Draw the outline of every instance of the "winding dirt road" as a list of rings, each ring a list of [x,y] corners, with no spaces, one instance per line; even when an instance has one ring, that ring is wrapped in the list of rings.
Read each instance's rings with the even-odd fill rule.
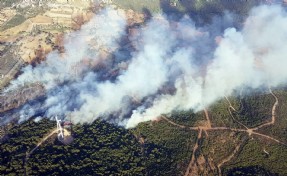
[[[236,111],[236,110],[232,105],[228,98],[226,97],[224,98],[228,101],[229,107],[229,112],[233,120],[237,123],[244,127],[245,129],[238,128],[222,127],[211,127],[211,122],[206,109],[204,109],[204,111],[207,121],[207,125],[205,126],[200,126],[194,127],[183,125],[176,123],[164,116],[161,116],[161,119],[163,119],[169,123],[175,126],[183,129],[184,128],[188,128],[189,130],[198,131],[198,134],[196,143],[193,148],[193,153],[191,159],[191,160],[185,173],[185,176],[194,176],[194,171],[192,170],[195,163],[196,162],[195,151],[197,151],[200,146],[199,141],[202,136],[202,131],[208,132],[207,131],[225,130],[239,132],[245,132],[250,136],[252,135],[256,135],[271,141],[287,146],[287,144],[284,143],[279,140],[267,135],[258,132],[254,132],[254,131],[267,126],[272,125],[275,123],[276,119],[276,108],[279,104],[278,99],[274,93],[272,92],[270,88],[269,89],[270,93],[272,94],[275,100],[275,102],[273,106],[272,107],[272,115],[271,122],[268,122],[253,128],[249,128],[234,118],[230,110]],[[241,145],[242,146],[243,142],[242,142],[238,144],[230,155],[222,160],[221,162],[217,164],[217,167],[219,171],[219,175],[223,175],[221,173],[221,167],[226,163],[230,161],[240,149]]]
[[[223,159],[217,166],[219,174],[220,175],[222,175],[221,169],[222,165],[223,165],[231,160],[239,150],[241,148],[242,144],[243,143],[239,143],[235,148],[231,154],[226,158]]]
[[[228,110],[230,115],[235,122],[247,129],[249,128],[242,123],[235,119],[235,118],[232,114],[231,110],[230,110],[231,108],[234,112],[238,112],[237,111],[232,105],[228,98],[225,96],[225,98],[229,104],[229,106]]]
[[[202,129],[199,129],[199,130],[196,143],[193,148],[193,152],[192,155],[191,160],[185,173],[185,176],[194,175],[193,167],[195,163],[196,159],[195,154],[198,149],[199,145],[199,140],[201,139],[202,135]]]
[[[257,130],[261,128],[266,126],[273,125],[275,122],[276,118],[275,114],[276,116],[276,109],[279,103],[278,99],[274,93],[272,92],[270,88],[269,89],[270,94],[274,97],[275,101],[275,102],[272,108],[271,115],[272,113],[271,122],[268,122],[257,127],[251,129],[253,130]]]

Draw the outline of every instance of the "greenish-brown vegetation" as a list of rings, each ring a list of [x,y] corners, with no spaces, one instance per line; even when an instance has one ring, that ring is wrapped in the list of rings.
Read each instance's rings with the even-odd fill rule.
[[[42,138],[45,134],[49,132],[54,125],[50,120],[44,120],[40,123],[36,123],[32,121],[28,121],[22,124],[16,125],[11,129],[9,130],[8,137],[2,144],[1,142],[0,151],[0,171],[1,175],[11,174],[14,175],[20,175],[24,173],[23,161],[26,155],[26,152],[30,150],[35,147],[40,138]]]
[[[61,175],[64,173],[68,175],[141,175],[145,172],[144,159],[142,156],[140,145],[132,134],[123,128],[119,128],[105,122],[95,121],[92,125],[78,125],[74,126],[74,142],[70,145],[64,145],[57,140],[52,141],[44,146],[35,151],[28,161],[27,166],[27,172],[30,175]]]
[[[19,25],[25,21],[26,19],[23,15],[19,14],[16,14],[16,15],[2,26],[1,27],[1,31],[4,31],[5,30],[16,26]]]
[[[199,130],[183,128],[173,125],[162,119],[152,122],[141,123],[134,129],[129,130],[101,121],[97,120],[91,124],[73,126],[73,133],[74,141],[69,145],[65,145],[57,140],[56,134],[33,152],[27,160],[26,154],[30,152],[37,144],[41,140],[55,128],[55,122],[45,119],[37,123],[29,121],[16,125],[8,131],[7,138],[0,145],[0,175],[58,175],[149,175],[153,176],[160,175],[183,175],[191,159]],[[254,135],[249,136],[248,133],[228,130],[211,130],[202,132],[202,137],[198,141],[199,147],[196,151],[195,157],[203,156],[208,159],[212,159],[212,163],[217,165],[230,156],[236,147],[240,145],[239,151],[221,167],[223,175],[287,175],[287,147],[265,138]],[[242,19],[258,1],[250,0],[244,2],[237,0],[232,1],[224,0],[117,0],[112,2],[121,8],[132,9],[139,12],[146,11],[153,13],[161,12],[170,15],[176,15],[180,16],[187,14],[195,19],[199,17],[206,21],[211,20],[214,16],[223,14],[226,9],[239,14]],[[218,101],[207,109],[210,117],[212,127],[227,127],[239,129],[245,128],[237,122],[242,123],[248,127],[255,127],[261,124],[271,121],[271,110],[275,100],[271,94],[252,94],[242,97],[227,97],[234,109],[231,109],[228,101],[224,99]],[[279,104],[276,110],[276,120],[274,124],[261,128],[257,132],[267,135],[283,142],[287,143],[287,91],[279,90],[273,92],[279,98]],[[167,117],[177,124],[196,127],[205,125],[206,121],[204,112],[195,112],[191,111],[175,111]],[[17,9],[17,14],[0,29],[4,30],[19,25],[27,19],[43,12],[43,8],[28,8]],[[16,1],[3,0],[7,6]],[[45,43],[54,44],[46,37]]]
[[[40,147],[33,152],[25,164],[26,152],[30,152],[40,140],[55,128],[55,123],[48,120],[44,120],[37,123],[30,121],[13,127],[8,134],[8,139],[3,142],[0,147],[1,152],[0,165],[0,173],[7,175],[23,175],[26,169],[26,174],[31,175],[61,175],[64,173],[70,175],[161,175],[164,173],[168,175],[178,175],[181,170],[185,168],[191,155],[190,146],[194,141],[194,135],[189,131],[181,130],[171,126],[165,122],[159,122],[151,126],[147,123],[141,124],[138,128],[131,130],[126,130],[105,122],[97,121],[89,125],[75,125],[73,128],[74,141],[69,145],[65,145],[58,141],[55,134]],[[144,142],[139,142],[141,137]]]
[[[287,169],[286,171],[287,165],[286,157],[287,155],[287,150],[286,146],[281,145],[269,144],[265,144],[267,143],[263,141],[253,140],[249,140],[249,142],[244,146],[240,152],[240,154],[235,158],[227,165],[226,166],[224,170],[226,174],[231,170],[235,170],[241,168],[243,172],[243,169],[252,166],[256,166],[262,168],[267,172],[263,174],[267,175],[266,173],[268,172],[279,175],[283,175],[282,176],[287,174]],[[269,153],[269,154],[265,153],[264,150]],[[252,169],[251,167],[250,170]]]
[[[42,145],[33,152],[25,164],[26,153],[31,151],[41,139],[51,132],[55,127],[55,122],[44,119],[37,123],[30,121],[17,125],[10,129],[5,140],[0,144],[0,173],[6,175],[23,175],[25,171],[29,175],[63,175],[63,173],[70,175],[183,175],[191,159],[193,146],[196,142],[198,132],[187,128],[180,128],[162,119],[158,121],[142,123],[134,129],[129,130],[98,120],[91,124],[79,125],[74,125],[73,130],[74,141],[69,145],[65,145],[58,141],[55,134]],[[286,175],[287,161],[286,162],[287,150],[286,146],[274,142],[263,137],[251,136],[244,132],[236,132],[216,130],[205,133],[199,142],[199,148],[196,152],[196,157],[203,156],[212,160],[215,165],[219,164],[232,153],[236,146],[240,145],[239,151],[227,162],[221,168],[224,175],[273,175],[271,174]],[[279,104],[275,125],[260,131],[282,141],[286,140],[286,107],[287,95],[285,91],[276,91],[275,93],[279,100]],[[243,128],[234,122],[228,112],[229,105],[227,101],[221,100],[208,109],[211,117],[212,126],[233,126],[233,128]],[[263,112],[269,115],[275,99],[268,94],[253,95],[244,98],[248,107],[245,112],[251,114],[253,110],[259,112],[255,116]],[[204,121],[204,112],[195,113],[191,111],[182,112],[178,111],[172,113],[169,119],[179,124],[190,126],[197,126],[199,121]],[[241,109],[240,98],[229,97],[231,103],[235,109]],[[269,119],[252,118],[249,123],[262,124]],[[238,112],[238,121],[243,120]]]
[[[20,175],[24,173],[25,169],[28,174],[35,175],[58,175],[62,173],[69,173],[69,175],[88,175],[92,173],[107,175],[181,175],[187,167],[192,154],[192,147],[195,143],[197,133],[189,130],[185,128],[181,129],[163,120],[150,123],[141,123],[137,128],[130,130],[126,130],[104,122],[96,121],[89,125],[75,125],[73,129],[73,135],[75,138],[71,145],[65,145],[58,141],[55,136],[35,151],[30,157],[26,164],[24,164],[26,153],[32,150],[40,140],[55,127],[54,121],[44,120],[37,123],[29,121],[19,125],[15,125],[8,133],[8,139],[1,143],[0,174],[16,174]],[[205,156],[212,158],[214,163],[218,164],[234,150],[235,146],[242,142],[242,147],[232,160],[224,165],[223,170],[226,175],[234,175],[247,172],[247,171],[259,173],[277,173],[280,175],[286,175],[287,162],[284,156],[287,156],[287,151],[286,146],[280,145],[256,136],[247,140],[248,136],[246,133],[225,131],[209,131],[208,136],[204,136],[201,142],[200,152]],[[247,119],[250,124],[260,124],[267,120],[262,115],[260,120],[257,116],[261,114],[266,114],[270,118],[271,109],[274,103],[274,97],[266,94],[245,97],[245,113],[252,114],[255,110],[254,118]],[[211,121],[213,126],[228,126],[233,124],[233,127],[240,128],[232,119],[228,111],[229,105],[226,100],[221,100],[208,109],[212,117]],[[271,126],[271,131],[266,129],[262,132],[276,137],[281,140],[286,132],[286,123],[284,112],[286,115],[286,91],[278,91],[274,93],[279,97],[279,104],[276,122],[274,125],[282,129],[277,129]],[[185,112],[175,112],[171,114],[170,119],[179,124],[190,126],[196,126],[198,121],[204,121],[204,112],[194,113],[190,111]],[[229,99],[231,103],[235,108],[242,109],[241,100],[231,97]],[[244,121],[239,112],[237,121]],[[262,150],[266,150],[269,154],[268,155]],[[226,121],[226,123],[220,123],[220,121]],[[278,164],[277,160],[280,160],[280,164]]]
[[[152,12],[160,12],[161,10],[160,4],[160,0],[117,0],[112,2],[118,6],[118,7],[126,9],[130,9],[134,10],[138,12],[140,12],[144,9],[147,9]]]
[[[147,11],[151,13],[163,13],[167,15],[176,16],[180,18],[181,17],[186,14],[190,16],[193,19],[198,22],[209,22],[216,16],[223,15],[227,10],[234,13],[239,15],[235,15],[234,20],[238,22],[242,20],[247,15],[251,8],[259,4],[261,2],[258,0],[249,0],[245,1],[237,0],[117,0],[112,2],[120,8],[128,9],[132,9],[139,12],[145,12]]]
[[[241,121],[244,124],[249,127],[253,127],[257,126],[263,122],[264,122],[271,119],[271,109],[274,103],[274,97],[270,94],[255,95],[246,97],[241,99],[239,102],[240,103],[240,107],[237,112],[233,112],[233,114],[237,120]],[[260,100],[260,101],[257,100],[261,99]]]
[[[184,129],[180,129],[176,127],[172,126],[165,121],[161,121],[152,123],[153,124],[145,123],[140,124],[137,128],[133,130],[135,134],[137,134],[144,138],[145,142],[145,146],[147,150],[147,152],[151,150],[150,147],[153,146],[157,146],[162,149],[166,152],[161,155],[149,156],[147,161],[147,165],[149,173],[148,175],[182,175],[180,174],[187,166],[189,161],[192,154],[191,146],[195,143],[196,137],[196,133],[192,133],[188,130]]]
[[[1,0],[0,4],[0,8],[9,7],[10,7],[14,4],[19,3],[24,0]]]
[[[200,123],[198,122],[205,120],[204,113],[205,112],[201,111],[197,113],[195,113],[191,110],[187,111],[173,111],[170,116],[169,119],[170,119],[175,122],[179,124],[185,125],[188,126],[197,126],[200,125],[196,123]]]
[[[241,127],[236,123],[235,123],[233,119],[231,117],[228,110],[229,106],[228,102],[224,99],[223,99],[221,100],[220,100],[216,103],[210,106],[209,109],[210,116],[212,123],[213,126],[220,126],[237,127]]]
[[[275,122],[274,125],[262,128],[259,131],[269,135],[272,136],[274,136],[279,139],[287,143],[287,117],[286,119],[287,113],[287,91],[283,91],[281,90],[279,91],[274,91],[275,94],[278,98],[279,103],[277,108],[276,111],[276,115],[277,117]],[[270,115],[270,111],[269,109],[269,113]]]
[[[220,131],[215,131],[209,133],[207,138],[203,141],[202,147],[202,151],[205,156],[209,156],[214,159],[214,163],[218,163],[229,155],[239,143],[243,142],[245,138],[245,134],[236,132]]]

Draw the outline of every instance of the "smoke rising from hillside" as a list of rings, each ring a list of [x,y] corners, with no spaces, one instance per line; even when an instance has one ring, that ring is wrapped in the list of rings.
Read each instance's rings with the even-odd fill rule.
[[[185,17],[179,21],[171,21],[163,15],[155,16],[145,25],[137,29],[137,33],[132,36],[126,32],[126,24],[124,15],[113,9],[104,9],[79,31],[65,37],[65,52],[64,56],[55,52],[49,54],[47,60],[34,68],[30,66],[23,69],[23,73],[18,79],[13,81],[10,90],[27,83],[36,82],[42,83],[47,90],[47,98],[41,108],[47,117],[58,115],[64,116],[71,115],[74,122],[80,123],[91,122],[99,117],[129,128],[135,127],[140,122],[152,120],[163,114],[169,113],[174,110],[190,110],[199,111],[225,96],[229,96],[237,90],[247,87],[256,89],[265,86],[275,87],[286,84],[287,78],[287,60],[286,56],[287,46],[285,42],[287,38],[287,17],[286,12],[281,6],[260,6],[253,9],[240,30],[233,28],[232,15],[228,14],[224,17],[215,19],[212,25],[196,27],[189,17]],[[35,111],[33,106],[25,105],[21,111],[22,117],[33,116]],[[125,43],[128,37],[130,45]]]

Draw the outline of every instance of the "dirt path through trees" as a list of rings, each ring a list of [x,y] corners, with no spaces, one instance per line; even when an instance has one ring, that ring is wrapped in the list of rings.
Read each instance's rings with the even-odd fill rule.
[[[238,128],[222,127],[211,127],[211,122],[206,109],[204,109],[204,113],[206,117],[207,121],[207,126],[201,126],[193,127],[179,124],[171,120],[164,116],[161,116],[161,119],[163,119],[169,123],[177,127],[182,128],[187,128],[190,130],[198,131],[198,134],[196,143],[193,148],[193,153],[191,159],[191,160],[185,173],[185,176],[193,176],[196,174],[193,169],[196,167],[193,167],[196,162],[196,158],[195,153],[200,147],[199,141],[202,136],[202,131],[210,131],[223,130],[239,132],[246,132],[249,136],[253,135],[257,135],[258,136],[277,143],[280,144],[287,146],[287,144],[283,143],[283,142],[268,135],[263,134],[258,132],[254,132],[255,130],[259,130],[260,128],[275,124],[276,116],[275,117],[276,112],[276,108],[279,104],[278,99],[274,93],[272,92],[270,88],[269,89],[269,90],[272,95],[275,99],[275,103],[272,107],[271,113],[272,116],[271,121],[253,128],[249,128],[234,118],[230,110],[236,111],[236,110],[232,105],[228,98],[226,97],[224,98],[228,101],[229,107],[229,112],[233,120],[237,123],[244,127],[245,129]],[[218,171],[221,176],[221,167],[232,159],[242,146],[244,142],[240,142],[235,148],[232,153],[217,164]]]
[[[192,155],[191,160],[185,173],[185,176],[193,175],[197,174],[194,172],[196,167],[194,167],[196,161],[196,157],[195,154],[199,147],[199,140],[201,139],[202,135],[202,129],[199,129],[198,136],[197,135],[197,140],[193,148],[193,151]]]

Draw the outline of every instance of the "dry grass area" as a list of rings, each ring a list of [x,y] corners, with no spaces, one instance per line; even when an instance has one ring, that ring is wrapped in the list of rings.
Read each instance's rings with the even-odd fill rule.
[[[20,47],[19,49],[19,53],[18,53],[24,62],[29,63],[31,63],[32,62],[35,57],[36,59],[37,50],[41,49],[44,55],[52,51],[52,46],[45,43],[44,40],[48,35],[49,34],[43,33],[40,34],[35,36],[36,37],[30,36],[28,36],[24,38],[20,41],[18,43]]]
[[[92,13],[88,11],[89,3],[82,1],[69,1],[68,4],[66,0],[64,1],[56,1],[59,3],[53,3],[49,10],[40,15],[30,18],[26,20],[20,24],[0,32],[0,42],[6,42],[13,43],[19,46],[19,53],[18,53],[24,62],[31,63],[34,58],[36,57],[36,53],[40,46],[44,53],[48,53],[52,50],[52,46],[45,43],[45,40],[49,33],[54,34],[49,36],[51,41],[55,40],[55,36],[60,33],[68,32],[72,29],[73,25],[73,18],[79,16],[83,17],[83,22],[87,21],[92,17]],[[17,10],[13,10],[10,8],[5,8],[0,11],[0,24],[15,16]]]
[[[24,32],[28,33],[32,30],[35,25],[46,25],[57,24],[61,25],[65,27],[71,27],[72,19],[75,16],[79,15],[83,15],[85,20],[88,20],[91,15],[90,11],[89,13],[90,1],[69,0],[67,4],[67,0],[57,0],[52,3],[48,3],[48,7],[49,7],[47,11],[42,13],[42,15],[38,15],[32,18],[26,20],[22,23],[18,25],[8,29],[0,32],[0,41],[8,40],[14,36]],[[0,11],[0,25],[6,21],[9,21],[12,17],[16,15],[16,10],[11,8],[5,8]],[[25,13],[21,15],[25,15]]]
[[[32,30],[32,23],[28,20],[26,20],[26,21],[19,25],[8,29],[1,32],[0,33],[0,41],[3,42],[15,42],[17,38],[21,37],[20,36],[19,33],[24,32],[28,32]]]
[[[91,0],[67,0],[69,1],[65,0],[55,0],[57,4],[68,5],[77,6],[82,8],[86,8],[90,7]]]
[[[81,25],[87,22],[92,18],[94,14],[91,10],[92,10],[90,1],[74,0],[70,0],[67,4],[67,0],[56,0],[56,2],[50,3],[47,5],[49,6],[48,10],[31,18],[25,19],[24,17],[24,21],[17,21],[11,25],[8,25],[9,28],[3,28],[3,31],[0,31],[0,42],[9,43],[17,47],[17,56],[22,62],[15,67],[13,67],[13,75],[10,70],[11,68],[4,64],[5,70],[0,69],[0,71],[5,71],[4,78],[0,79],[0,87],[5,86],[15,75],[23,62],[28,63],[33,63],[39,61],[39,51],[41,56],[40,60],[45,59],[45,56],[54,49],[54,44],[56,45],[57,36],[61,34],[68,33],[74,30],[80,29]],[[129,26],[144,22],[144,15],[131,10],[125,10],[119,9],[115,6],[112,6],[117,9],[119,14],[125,14]],[[9,8],[5,8],[0,11],[0,24],[8,22],[12,18],[17,16],[22,17],[26,14],[19,14],[15,9]],[[5,59],[2,54],[0,57],[0,62],[4,62]]]
[[[40,25],[51,24],[53,23],[53,19],[47,16],[41,15],[39,15],[35,17],[30,19],[30,20],[33,25],[38,25],[36,24]]]

